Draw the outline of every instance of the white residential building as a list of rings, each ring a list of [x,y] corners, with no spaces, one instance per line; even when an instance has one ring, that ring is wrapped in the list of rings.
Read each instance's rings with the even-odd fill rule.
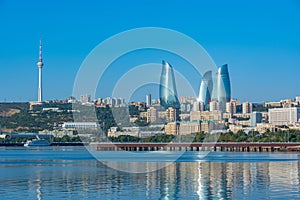
[[[287,108],[279,108],[269,109],[269,123],[273,125],[281,125],[294,124],[297,122],[299,122],[300,116],[300,108],[298,107],[291,107]]]
[[[96,129],[98,126],[99,125],[95,122],[65,122],[62,124],[62,128],[67,129]]]

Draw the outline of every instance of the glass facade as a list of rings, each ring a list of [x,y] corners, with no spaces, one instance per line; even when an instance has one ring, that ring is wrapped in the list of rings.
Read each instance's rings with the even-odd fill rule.
[[[218,68],[216,73],[211,71],[206,72],[203,77],[202,80],[200,87],[199,98],[198,100],[204,103],[206,110],[211,100],[212,101],[218,101],[220,106],[220,111],[225,111],[226,106],[226,102],[229,102],[231,99],[231,88],[229,74],[228,69],[228,65],[226,64],[219,67]]]
[[[231,90],[229,74],[228,69],[228,65],[227,64],[220,66],[218,69],[217,81],[218,87],[218,100],[221,102],[229,102],[231,99]]]
[[[216,83],[217,85],[217,100],[219,101],[220,105],[220,109],[221,111],[225,111],[226,106],[226,102],[229,102],[231,99],[231,90],[229,74],[228,69],[228,65],[226,64],[219,67],[218,66],[217,79]]]
[[[256,127],[257,125],[257,123],[261,123],[263,118],[262,115],[262,113],[260,112],[252,112],[250,115],[250,126],[252,127]]]
[[[213,83],[212,78],[212,71],[208,71],[203,75],[200,87],[199,96],[198,100],[199,102],[203,102],[205,108],[207,109],[212,98]]]
[[[162,61],[162,70],[160,82],[159,95],[160,102],[161,106],[165,108],[166,109],[170,107],[172,107],[178,109],[180,108],[180,105],[177,94],[175,79],[173,68],[170,64],[164,61]]]

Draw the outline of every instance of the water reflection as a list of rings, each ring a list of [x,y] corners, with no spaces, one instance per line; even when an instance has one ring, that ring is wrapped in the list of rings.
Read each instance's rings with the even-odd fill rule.
[[[248,162],[186,162],[168,163],[167,167],[155,172],[134,174],[117,171],[108,167],[99,161],[90,159],[71,162],[62,160],[51,163],[4,164],[0,164],[0,195],[1,199],[87,199],[163,199],[167,200],[172,199],[271,199],[275,198],[288,199],[296,199],[300,197],[300,174],[299,169],[300,165],[300,161],[286,162],[258,162],[254,163]],[[141,166],[150,167],[156,167],[159,163],[122,162],[122,164],[137,168]]]

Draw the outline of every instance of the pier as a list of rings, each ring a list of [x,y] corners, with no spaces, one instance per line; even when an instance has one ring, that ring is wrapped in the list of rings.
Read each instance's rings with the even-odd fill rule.
[[[112,143],[106,142],[108,143],[91,143],[90,145],[94,147],[99,151],[220,151],[243,152],[265,152],[288,151],[300,151],[300,142],[291,143],[281,142],[259,143],[253,143],[239,142],[217,143],[208,143],[210,142],[204,143]]]

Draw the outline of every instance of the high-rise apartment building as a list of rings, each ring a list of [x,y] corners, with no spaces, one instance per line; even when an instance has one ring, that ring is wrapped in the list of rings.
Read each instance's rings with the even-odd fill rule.
[[[226,103],[226,113],[230,113],[232,115],[237,113],[237,104],[236,100],[231,100],[231,101]]]
[[[157,120],[157,116],[158,112],[157,114],[157,109],[153,107],[149,107],[147,110],[147,123],[155,123]]]
[[[253,108],[253,104],[250,102],[244,102],[242,105],[242,112],[243,114],[252,113]]]
[[[219,111],[220,109],[220,103],[217,101],[211,101],[209,105],[210,105],[210,109],[211,113],[213,111]]]
[[[169,107],[166,111],[166,122],[168,123],[177,121],[177,116],[178,112],[177,114],[177,109],[173,108],[174,107]]]

